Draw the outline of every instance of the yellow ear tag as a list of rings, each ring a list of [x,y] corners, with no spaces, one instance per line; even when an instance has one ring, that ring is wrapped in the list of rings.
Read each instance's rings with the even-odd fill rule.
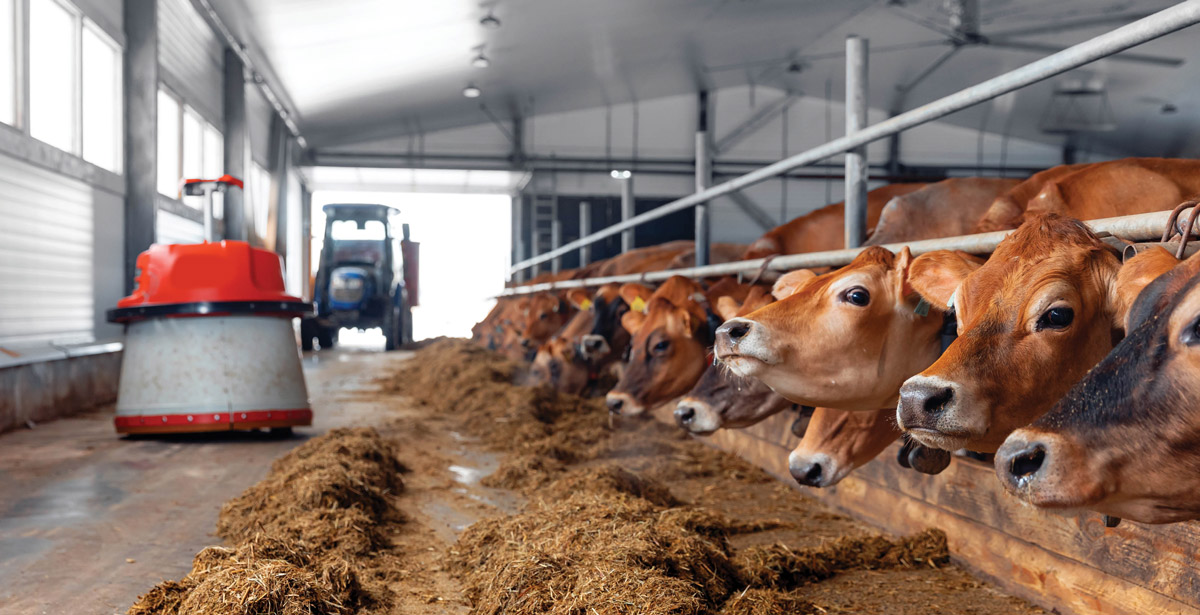
[[[645,313],[647,306],[645,302],[641,297],[636,297],[630,306],[631,310]]]
[[[593,304],[593,302],[589,299],[584,299],[580,304],[580,310],[590,310]]]

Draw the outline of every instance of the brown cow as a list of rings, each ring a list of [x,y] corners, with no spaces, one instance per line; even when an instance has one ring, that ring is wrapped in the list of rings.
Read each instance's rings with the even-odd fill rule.
[[[509,353],[514,358],[523,357],[527,361],[532,361],[537,348],[562,328],[573,315],[576,309],[556,292],[538,292],[529,297],[523,311],[518,317],[516,323],[517,341],[510,346]]]
[[[778,254],[794,254],[844,248],[844,203],[835,203],[794,219],[769,231],[750,245],[742,256],[743,260],[755,259]],[[868,192],[868,207],[867,226],[872,229],[877,223],[884,206],[894,197],[912,192],[927,185],[922,183],[904,183],[884,186]]]
[[[933,362],[941,350],[942,311],[928,308],[909,284],[911,256],[906,248],[897,255],[880,246],[865,249],[846,267],[819,277],[801,269],[781,278],[777,285],[795,287],[776,294],[785,298],[743,317],[731,319],[717,330],[715,355],[737,375],[756,378],[795,403],[867,412],[895,406],[901,383]]]
[[[829,487],[838,483],[852,471],[872,460],[900,436],[900,432],[895,423],[892,410],[888,408],[871,412],[857,412],[818,407],[813,412],[801,441],[789,455],[789,471],[797,482],[803,485],[815,487]]]
[[[1033,198],[1049,183],[1063,178],[1090,165],[1086,164],[1072,164],[1052,167],[1034,174],[1001,196],[995,199],[976,226],[973,232],[978,233],[1014,229],[1020,226],[1028,201]]]
[[[602,277],[658,271],[668,269],[676,257],[694,248],[694,242],[680,240],[642,248],[636,248],[618,255],[609,259],[595,272],[597,277]]]
[[[616,386],[607,396],[607,404],[611,413],[629,416],[640,415],[650,408],[687,392],[703,373],[713,330],[719,325],[719,318],[712,312],[704,289],[695,281],[679,276],[672,276],[651,294],[645,286],[628,284],[621,288],[621,295],[632,309],[623,316],[622,324],[632,336],[628,361]],[[714,297],[732,294],[729,281],[720,281],[711,288]]]
[[[726,243],[712,243],[710,247],[709,264],[720,264],[739,261],[748,247],[742,244]],[[695,252],[693,243],[693,247],[681,253],[674,258],[667,268],[669,269],[688,268],[695,266]]]
[[[1146,523],[1166,523],[1200,518],[1200,481],[1196,470],[1200,465],[1200,412],[1195,401],[1200,393],[1200,270],[1200,254],[1194,255],[1145,287],[1128,313],[1128,335],[1048,412],[1028,426],[1010,434],[995,457],[995,470],[1009,492],[1039,507],[1070,510],[1085,508]],[[1156,263],[1169,263],[1175,259],[1162,251]],[[1149,264],[1141,281],[1152,276],[1154,264]]]
[[[1137,268],[1122,269],[1114,251],[1079,221],[1052,214],[1029,214],[1024,224],[1001,243],[986,264],[980,266],[947,253],[931,253],[914,259],[910,283],[931,303],[942,308],[954,307],[959,336],[935,363],[903,385],[896,415],[902,428],[923,445],[948,450],[965,449],[993,453],[1013,430],[1028,424],[1049,409],[1061,396],[1110,350],[1123,333],[1122,291]]]
[[[947,179],[924,187],[918,190],[892,198],[883,209],[866,245],[882,245],[892,243],[971,234],[995,200],[1023,182],[1014,179],[966,177]]]
[[[578,311],[561,331],[539,348],[531,373],[533,383],[548,384],[565,393],[583,394],[590,384],[596,384],[601,377],[609,375],[618,367],[621,354],[628,344],[629,336],[621,324],[621,318],[629,308],[619,294],[619,285],[609,284],[601,287],[594,293],[579,288],[568,291],[567,296]]]
[[[796,404],[779,395],[756,379],[741,378],[719,364],[709,364],[698,382],[677,405],[674,416],[678,425],[693,434],[708,435],[721,428],[741,428],[755,424],[772,415],[786,409],[797,408]],[[774,297],[764,287],[756,286],[751,289],[744,302],[739,304],[733,297],[723,296],[717,300],[717,313],[725,319],[735,318],[752,312],[774,301]],[[795,429],[802,434],[803,429]]]
[[[1200,160],[1151,158],[1129,158],[1087,165],[1081,169],[1060,171],[1058,176],[1047,181],[1036,194],[1023,202],[1015,200],[1004,206],[998,202],[980,225],[981,230],[1013,228],[1033,213],[1052,213],[1087,220],[1173,209],[1176,204],[1200,194]],[[1057,168],[1044,173],[1055,172]]]

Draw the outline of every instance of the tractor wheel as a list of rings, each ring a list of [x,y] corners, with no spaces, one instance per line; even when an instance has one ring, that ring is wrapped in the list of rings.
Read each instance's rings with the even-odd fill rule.
[[[337,330],[329,327],[320,327],[319,325],[317,335],[317,340],[322,350],[329,350],[334,347]]]
[[[401,313],[399,307],[393,305],[383,324],[383,332],[386,338],[385,347],[386,352],[396,350],[404,343],[401,338],[402,330]]]

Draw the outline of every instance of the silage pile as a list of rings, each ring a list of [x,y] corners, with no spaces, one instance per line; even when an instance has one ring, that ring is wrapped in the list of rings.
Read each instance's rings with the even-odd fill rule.
[[[233,547],[208,547],[195,556],[192,569],[182,580],[160,583],[129,609],[130,615],[242,614],[247,615],[334,615],[385,610],[391,598],[383,580],[379,558],[388,558],[385,524],[401,521],[390,499],[404,487],[399,474],[404,470],[391,447],[373,428],[337,429],[304,444],[274,462],[268,477],[222,507],[217,530]]]
[[[782,545],[753,547],[734,554],[727,539],[737,533],[767,530],[773,523],[737,523],[705,508],[680,501],[668,487],[673,479],[703,477],[731,477],[743,480],[770,480],[764,473],[731,456],[718,453],[653,420],[630,421],[611,429],[601,402],[563,395],[549,389],[514,386],[519,368],[495,354],[465,342],[443,341],[424,349],[384,387],[404,393],[437,412],[456,418],[463,429],[510,456],[487,483],[525,491],[530,501],[522,514],[480,521],[466,530],[450,552],[451,564],[462,578],[474,615],[537,615],[696,614],[759,615],[824,613],[804,597],[803,587],[847,570],[939,566],[949,561],[943,533],[932,530],[897,542],[881,536],[843,538],[814,548],[793,551]]]

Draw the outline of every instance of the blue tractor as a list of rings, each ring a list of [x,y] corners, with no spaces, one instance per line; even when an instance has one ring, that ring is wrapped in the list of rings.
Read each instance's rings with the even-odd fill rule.
[[[387,206],[372,204],[332,204],[322,207],[326,217],[324,239],[314,284],[314,315],[301,321],[301,343],[304,350],[312,350],[315,342],[324,350],[336,345],[338,331],[343,328],[365,329],[380,328],[386,339],[386,348],[393,351],[412,340],[411,308],[417,302],[417,261],[420,244],[410,241],[408,224],[399,225],[402,232],[397,237],[394,219],[400,210]]]

